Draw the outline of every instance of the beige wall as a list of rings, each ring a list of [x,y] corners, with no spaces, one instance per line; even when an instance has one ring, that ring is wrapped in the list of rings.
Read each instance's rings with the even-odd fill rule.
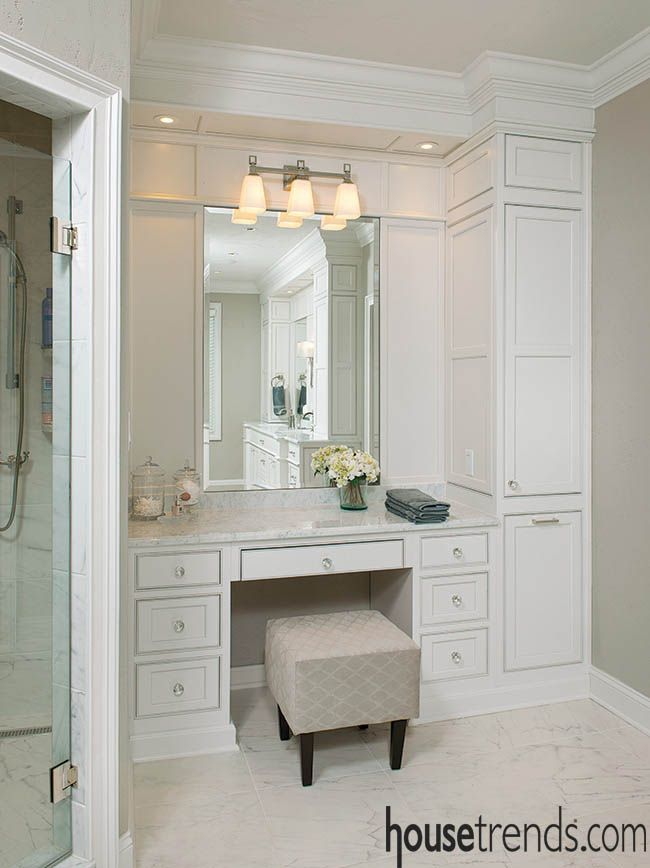
[[[596,115],[597,136],[594,143],[593,188],[593,557],[594,602],[593,665],[650,697],[650,415],[650,207],[650,82],[646,82],[600,108]]]
[[[215,480],[243,479],[243,422],[259,419],[261,362],[261,315],[260,300],[258,294],[239,294],[221,293],[209,295],[210,299],[222,303],[222,440],[213,442],[210,451],[210,479]]]

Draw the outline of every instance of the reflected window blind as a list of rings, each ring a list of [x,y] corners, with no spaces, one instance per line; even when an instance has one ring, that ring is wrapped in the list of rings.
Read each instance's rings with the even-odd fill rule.
[[[221,426],[222,411],[221,404],[221,342],[222,306],[220,302],[210,302],[208,314],[208,392],[209,410],[208,414],[209,440],[221,440],[222,435]]]

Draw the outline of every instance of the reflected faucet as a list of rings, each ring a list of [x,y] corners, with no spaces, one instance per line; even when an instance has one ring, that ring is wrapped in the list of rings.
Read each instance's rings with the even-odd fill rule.
[[[302,415],[301,420],[300,426],[302,429],[302,422],[307,419],[309,419],[311,423],[308,430],[314,431],[314,413],[310,411]]]

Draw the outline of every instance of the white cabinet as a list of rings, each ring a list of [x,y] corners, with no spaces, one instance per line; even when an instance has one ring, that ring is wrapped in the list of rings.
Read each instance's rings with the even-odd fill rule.
[[[507,135],[506,140],[506,185],[512,186],[568,192],[580,192],[583,188],[582,153],[582,145],[576,142],[521,136]]]
[[[579,662],[582,658],[582,611],[581,514],[577,512],[505,517],[505,670],[517,670]]]
[[[506,210],[505,263],[506,350],[505,391],[505,469],[504,492],[506,496],[574,493],[581,491],[581,358],[580,347],[581,325],[580,295],[581,277],[581,213],[569,209],[509,206]]]

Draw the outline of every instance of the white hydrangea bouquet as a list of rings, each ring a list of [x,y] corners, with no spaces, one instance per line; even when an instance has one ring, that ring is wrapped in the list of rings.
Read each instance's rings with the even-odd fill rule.
[[[342,509],[367,509],[366,492],[367,484],[376,482],[379,476],[380,470],[378,463],[369,453],[341,445],[328,445],[314,452],[311,462],[312,469],[315,474],[327,476],[331,484],[335,485],[340,491],[340,501]]]

